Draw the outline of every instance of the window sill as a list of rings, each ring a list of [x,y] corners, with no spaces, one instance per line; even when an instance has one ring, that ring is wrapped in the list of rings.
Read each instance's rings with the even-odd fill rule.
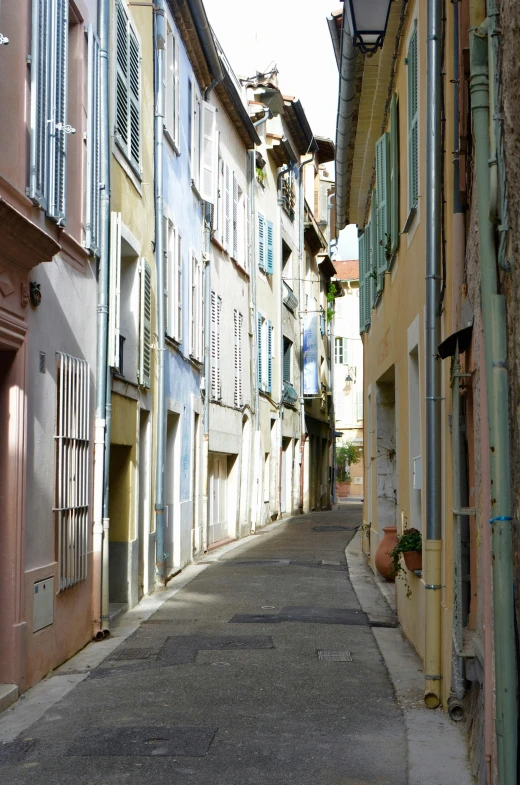
[[[415,206],[410,209],[410,210],[404,226],[401,234],[408,234],[416,216],[417,212],[417,207]]]
[[[211,238],[211,243],[215,246],[223,253],[228,254],[228,253],[225,248],[220,242],[218,239],[213,236]]]
[[[191,186],[192,190],[200,203],[204,201],[201,196],[197,186],[194,180],[192,178],[191,181]]]
[[[132,182],[140,196],[142,196],[142,178],[141,173],[137,171],[134,165],[128,157],[122,146],[116,137],[114,137],[114,142],[112,151],[115,158]]]
[[[164,135],[177,157],[180,157],[181,154],[177,144],[165,125],[163,126],[164,134]]]

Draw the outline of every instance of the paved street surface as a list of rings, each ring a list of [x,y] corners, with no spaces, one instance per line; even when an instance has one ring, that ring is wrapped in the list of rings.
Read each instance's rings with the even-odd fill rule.
[[[219,556],[218,550],[207,558],[218,559],[160,608],[71,691],[14,740],[0,746],[0,782],[10,785],[144,785],[160,783],[179,785],[406,785],[407,750],[404,721],[369,621],[358,602],[347,573],[344,549],[360,524],[360,508],[343,506],[338,510],[297,517]]]

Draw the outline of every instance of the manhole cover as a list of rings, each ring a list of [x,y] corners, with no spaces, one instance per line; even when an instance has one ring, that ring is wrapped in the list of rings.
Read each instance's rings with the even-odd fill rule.
[[[318,650],[317,652],[319,660],[333,662],[353,662],[352,657],[350,651],[336,651]]]
[[[268,605],[261,606],[262,609],[267,610],[272,610],[276,609],[276,606],[269,605]]]
[[[211,663],[212,666],[217,667],[223,668],[230,667],[230,663],[222,661],[218,662],[219,661]]]
[[[345,526],[337,525],[323,525],[321,526],[316,526],[312,528],[313,531],[318,532],[330,532],[345,531],[349,531],[349,527]]]
[[[202,757],[206,755],[218,729],[210,727],[199,727],[177,726],[172,727],[158,726],[147,726],[143,727],[107,727],[89,728],[77,738],[67,752],[68,756],[122,756],[175,756]]]

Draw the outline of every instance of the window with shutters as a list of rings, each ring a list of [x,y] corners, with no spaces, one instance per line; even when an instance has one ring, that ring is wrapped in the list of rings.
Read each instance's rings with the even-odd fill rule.
[[[134,26],[122,1],[116,0],[115,30],[116,40],[116,100],[115,123],[115,138],[119,146],[138,175],[140,175],[141,163],[141,48]]]
[[[377,273],[376,286],[376,294],[382,293],[384,286],[384,275],[388,266],[388,261],[391,251],[390,224],[390,191],[389,150],[390,134],[384,133],[376,143],[376,186],[375,190],[376,206],[376,231],[377,239],[375,251],[374,266]]]
[[[398,251],[400,229],[399,224],[399,129],[398,106],[398,98],[396,93],[393,93],[391,100],[390,111],[390,223],[391,253],[394,254]]]
[[[86,197],[86,229],[85,246],[93,255],[98,255],[99,249],[100,205],[101,186],[100,153],[100,47],[99,40],[93,29],[93,25],[89,24],[87,28],[88,64],[88,73],[87,92],[88,96],[87,139],[87,174]]]
[[[140,308],[139,331],[139,366],[138,381],[141,386],[150,388],[151,374],[152,334],[152,304],[151,281],[151,268],[145,260],[141,260],[140,269]]]
[[[257,215],[257,228],[258,266],[260,270],[266,270],[266,260],[267,256],[266,241],[266,223],[264,215],[260,211]]]
[[[342,337],[335,337],[335,364],[347,364],[346,339]]]
[[[198,152],[200,169],[199,184],[198,189],[203,200],[208,203],[214,205],[216,198],[216,188],[217,166],[218,161],[217,152],[216,108],[209,103],[199,99],[199,111],[201,115],[200,122],[199,150]]]
[[[89,532],[89,503],[90,487],[89,478],[90,456],[90,367],[85,361],[62,353],[57,353],[55,464],[56,489],[54,510],[57,522],[57,556],[60,592],[86,579],[87,575]]]
[[[214,400],[221,400],[222,396],[221,377],[221,322],[222,300],[214,291],[211,292],[210,315],[211,320],[210,341],[211,379],[211,398]]]
[[[189,130],[190,152],[190,175],[192,184],[198,192],[200,188],[201,148],[201,107],[202,99],[195,78],[191,74],[189,82]]]
[[[417,19],[415,19],[413,32],[410,37],[406,61],[407,67],[408,102],[408,197],[409,209],[412,210],[417,207],[419,192],[419,164],[418,137],[419,131],[418,127],[419,105],[418,82],[418,48]]]
[[[166,20],[166,33],[164,86],[165,102],[165,113],[164,124],[165,130],[177,153],[180,154],[180,87],[179,40],[175,33],[173,23],[168,13]]]
[[[236,308],[234,311],[234,403],[236,407],[242,407],[243,403],[243,386],[242,363],[242,338],[243,316]]]
[[[190,354],[192,358],[199,362],[203,362],[204,348],[204,270],[203,263],[197,258],[195,253],[192,250],[191,255],[190,309]]]
[[[293,344],[288,338],[284,336],[283,339],[283,381],[288,384],[292,384],[292,360]]]
[[[165,329],[166,335],[178,343],[182,343],[183,311],[182,272],[182,245],[180,233],[171,219],[165,217],[164,230],[164,271],[165,323]]]
[[[291,220],[294,221],[296,208],[296,195],[295,180],[293,170],[291,169],[282,176],[282,207]]]
[[[257,378],[259,390],[268,393],[272,393],[272,378],[273,368],[272,364],[274,344],[272,323],[261,314],[257,313]]]
[[[49,217],[61,225],[65,223],[66,210],[67,150],[67,137],[76,131],[68,122],[68,92],[69,70],[68,58],[69,40],[69,0],[33,0],[33,32],[31,46],[31,108],[30,131],[30,172],[28,194],[32,201],[44,209]]]

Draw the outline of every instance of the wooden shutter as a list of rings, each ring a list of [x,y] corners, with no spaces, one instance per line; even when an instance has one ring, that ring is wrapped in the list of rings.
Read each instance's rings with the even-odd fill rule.
[[[109,366],[119,370],[120,364],[120,296],[121,254],[121,213],[117,212],[111,212],[110,237],[110,255],[109,288],[108,361]]]
[[[359,328],[361,334],[365,331],[365,280],[366,258],[366,231],[360,235],[359,240]]]
[[[176,285],[177,289],[176,296],[176,313],[173,318],[176,318],[176,338],[178,342],[182,342],[182,261],[182,245],[180,233],[177,230],[176,243]]]
[[[202,199],[209,203],[214,204],[215,200],[215,187],[216,165],[215,158],[216,146],[215,142],[216,134],[216,108],[206,101],[202,101],[201,107],[202,111],[202,151],[200,163],[201,168],[200,177],[200,194]]]
[[[387,248],[389,248],[390,221],[389,166],[389,133],[384,133],[376,143],[376,205],[377,249],[376,257],[377,277],[377,293],[382,292],[384,287],[384,275],[387,269]]]
[[[265,236],[265,220],[264,216],[260,213],[258,213],[258,263],[259,269],[264,270],[266,269],[266,259]]]
[[[267,274],[274,275],[274,232],[273,223],[267,220],[267,261],[266,270]]]
[[[234,394],[234,398],[235,406],[240,407],[242,406],[242,314],[235,309],[234,312],[234,377],[235,381]]]
[[[151,287],[151,268],[145,260],[141,260],[141,267],[140,272],[141,276],[140,297],[140,334],[139,357],[139,384],[145,387],[150,387],[151,371],[151,352],[152,326],[151,322],[152,310]]]
[[[410,38],[407,59],[408,103],[408,163],[409,185],[409,208],[412,209],[417,206],[418,196],[418,170],[419,166],[418,153],[418,50],[417,27],[417,20],[415,20],[415,28]]]
[[[33,0],[32,7],[31,81],[30,155],[29,197],[36,204],[46,209],[47,205],[48,155],[47,143],[49,130],[48,122],[50,109],[49,102],[49,71],[51,64],[51,5],[49,0]]]
[[[396,254],[399,243],[399,133],[398,110],[398,101],[397,94],[393,92],[390,108],[390,223],[391,253]]]
[[[273,330],[271,321],[267,320],[267,392],[270,393],[272,392],[272,359],[273,337]]]
[[[101,176],[100,163],[100,45],[91,23],[87,28],[88,60],[88,77],[87,160],[86,215],[86,248],[96,255],[99,251],[100,203],[100,180]]]
[[[257,313],[257,375],[258,389],[262,388],[263,377],[262,358],[262,329],[263,319],[261,315]]]
[[[75,132],[67,124],[68,49],[68,16],[69,4],[68,0],[54,0],[53,7],[54,14],[52,20],[53,28],[52,33],[54,44],[51,56],[51,88],[52,116],[50,124],[49,145],[49,177],[48,216],[61,225],[65,223],[66,195],[66,142],[68,134]]]
[[[232,177],[232,189],[233,209],[232,213],[233,227],[233,248],[232,252],[233,258],[237,261],[241,261],[238,256],[238,183],[235,172],[233,170]]]
[[[163,266],[164,270],[163,274],[164,278],[164,323],[165,333],[169,335],[171,327],[171,321],[169,311],[169,302],[170,256],[171,251],[170,246],[170,224],[169,219],[165,216],[163,216]]]
[[[224,165],[224,245],[227,252],[231,254],[232,252],[232,238],[231,215],[231,172],[227,162]]]

